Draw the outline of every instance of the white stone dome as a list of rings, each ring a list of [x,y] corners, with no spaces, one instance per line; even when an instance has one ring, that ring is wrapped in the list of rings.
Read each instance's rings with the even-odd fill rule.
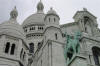
[[[50,15],[54,15],[58,17],[60,20],[59,16],[53,8],[50,8],[50,9],[47,13],[45,17],[45,18]]]
[[[18,15],[16,8],[16,7],[11,11],[10,16],[10,20],[4,22],[0,24],[0,34],[2,35],[3,34],[13,36],[19,38],[24,39],[25,35],[24,36],[24,31],[21,26],[21,25],[18,24],[16,20],[16,19]]]
[[[28,25],[37,24],[44,24],[44,22],[45,14],[43,13],[35,13],[37,14],[33,14],[26,19],[25,20],[22,25],[24,26]]]
[[[14,20],[10,20],[5,22],[4,21],[1,25],[0,23],[0,34],[4,34],[12,36],[19,38],[24,39],[25,35],[23,30],[21,26]]]
[[[37,6],[37,13],[33,14],[24,20],[23,24],[21,25],[23,26],[35,24],[44,24],[44,21],[45,15],[43,11],[44,10],[44,6],[42,2],[40,1]]]
[[[46,13],[49,14],[53,14],[57,15],[56,11],[54,10],[52,9],[54,8],[50,8],[50,10]]]

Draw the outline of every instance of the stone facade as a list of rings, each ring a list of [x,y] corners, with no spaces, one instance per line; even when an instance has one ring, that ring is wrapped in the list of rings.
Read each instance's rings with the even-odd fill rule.
[[[18,24],[16,19],[18,15],[18,13],[16,9],[16,7],[11,11],[9,20],[4,22],[1,24],[0,25],[0,62],[0,66],[81,66],[100,66],[100,31],[98,27],[97,20],[97,18],[93,15],[85,8],[81,11],[77,11],[73,18],[75,22],[65,24],[61,25],[59,23],[60,18],[59,16],[53,8],[52,8],[45,14],[43,10],[44,10],[44,6],[42,2],[40,1],[37,6],[37,11],[36,13],[31,15],[26,19],[24,21],[22,25],[20,25]],[[78,43],[79,45],[79,52],[77,52],[75,53],[73,49],[77,50],[78,47],[69,47],[68,45],[72,43],[73,45],[76,43],[73,43],[76,38],[77,45]],[[80,38],[75,37],[75,32],[77,32],[78,30],[81,34]],[[68,36],[70,36],[70,39],[73,41],[68,42]],[[68,49],[66,52],[64,51],[67,47]],[[76,36],[78,36],[77,34]]]

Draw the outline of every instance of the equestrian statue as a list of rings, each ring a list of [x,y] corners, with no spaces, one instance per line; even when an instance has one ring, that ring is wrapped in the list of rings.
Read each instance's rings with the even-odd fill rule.
[[[81,31],[80,33],[79,31],[75,33],[74,36],[67,35],[67,32],[66,35],[66,45],[64,47],[64,55],[67,61],[67,57],[69,60],[73,57],[73,54],[76,54],[80,52],[80,44],[79,44],[81,36]],[[73,37],[73,38],[72,39],[72,37]]]

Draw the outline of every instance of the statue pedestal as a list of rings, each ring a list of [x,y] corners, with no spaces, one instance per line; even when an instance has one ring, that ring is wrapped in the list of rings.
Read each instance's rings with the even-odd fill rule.
[[[77,55],[75,55],[72,59],[67,65],[68,66],[87,66],[87,62],[86,57]]]

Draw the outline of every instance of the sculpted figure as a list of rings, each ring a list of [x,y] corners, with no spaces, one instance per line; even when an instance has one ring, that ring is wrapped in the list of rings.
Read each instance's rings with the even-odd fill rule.
[[[68,58],[71,59],[73,55],[74,54],[79,53],[80,49],[80,45],[79,42],[81,35],[81,33],[80,32],[76,32],[74,36],[74,39],[72,39],[70,35],[66,35],[66,40],[67,38],[66,43],[64,50],[64,54],[66,59]]]

